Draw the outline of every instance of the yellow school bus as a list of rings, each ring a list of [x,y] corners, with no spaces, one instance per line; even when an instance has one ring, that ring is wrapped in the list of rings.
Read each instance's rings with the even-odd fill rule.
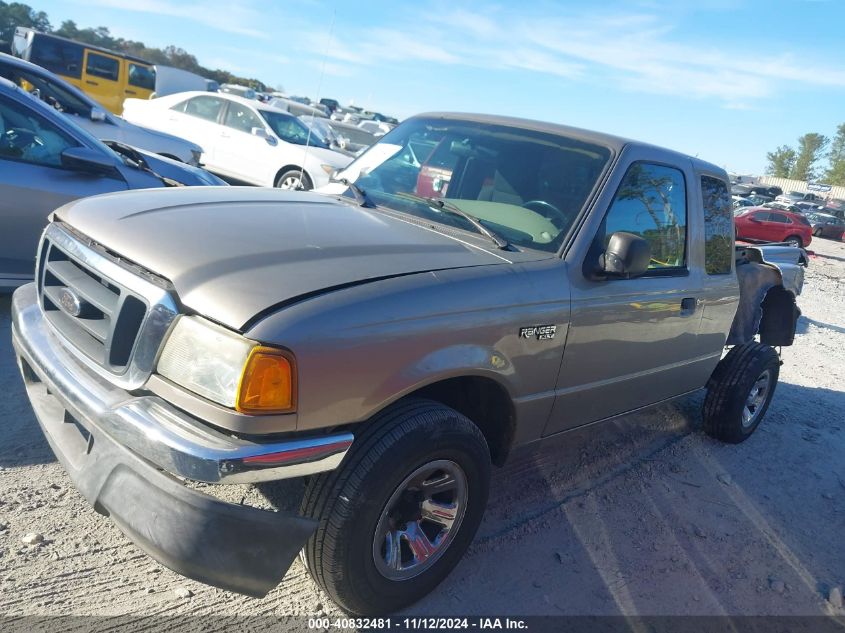
[[[60,37],[39,32],[27,27],[17,27],[12,45],[13,54],[50,70],[81,89],[110,111],[118,115],[122,113],[124,99],[129,98],[148,99],[155,90],[155,68],[151,63],[139,58]]]

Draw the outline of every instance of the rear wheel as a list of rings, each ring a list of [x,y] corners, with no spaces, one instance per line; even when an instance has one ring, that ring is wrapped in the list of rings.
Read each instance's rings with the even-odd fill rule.
[[[372,420],[359,436],[340,468],[311,480],[302,503],[302,514],[319,519],[319,527],[303,549],[303,558],[312,577],[331,598],[347,612],[358,615],[376,615],[392,612],[416,601],[436,587],[456,565],[473,538],[486,506],[490,472],[490,453],[483,434],[469,419],[449,407],[428,400],[412,400],[393,406]]]
[[[309,177],[298,169],[289,169],[280,174],[277,178],[274,186],[281,189],[294,190],[311,190],[313,185]]]
[[[774,394],[779,374],[780,360],[773,347],[759,343],[754,342],[734,347],[719,363],[709,381],[703,409],[704,431],[715,438],[728,443],[739,443],[750,437],[762,420]]]
[[[803,246],[803,242],[800,237],[796,236],[789,236],[784,240],[787,245],[795,247],[799,247],[799,248]]]

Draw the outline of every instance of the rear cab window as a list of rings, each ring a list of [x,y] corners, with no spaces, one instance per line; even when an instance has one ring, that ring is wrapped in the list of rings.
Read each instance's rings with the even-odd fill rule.
[[[710,275],[730,273],[733,259],[732,241],[733,237],[733,216],[731,208],[731,200],[727,185],[722,179],[709,176],[701,176],[701,185],[705,233],[705,272]]]

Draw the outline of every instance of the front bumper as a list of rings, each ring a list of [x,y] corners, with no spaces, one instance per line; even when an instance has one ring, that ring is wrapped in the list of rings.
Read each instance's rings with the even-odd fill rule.
[[[288,513],[267,511],[225,502],[186,487],[174,474],[184,478],[221,483],[277,479],[330,469],[340,463],[353,438],[349,434],[269,444],[246,442],[215,432],[154,396],[138,396],[114,387],[82,366],[63,346],[39,308],[34,283],[17,289],[12,300],[12,332],[14,345],[29,399],[50,445],[78,489],[98,512],[111,517],[124,533],[145,552],[179,574],[222,588],[260,598],[280,582],[301,547],[317,527],[316,521]]]

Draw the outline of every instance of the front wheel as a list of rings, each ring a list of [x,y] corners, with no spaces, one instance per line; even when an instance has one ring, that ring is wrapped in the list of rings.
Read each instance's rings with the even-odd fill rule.
[[[750,437],[762,420],[774,394],[779,374],[780,360],[773,347],[759,343],[754,342],[736,346],[720,361],[707,384],[707,391],[703,408],[704,431],[715,438],[730,443],[739,443]]]
[[[340,607],[354,615],[369,616],[387,614],[415,602],[435,588],[458,563],[475,534],[486,506],[490,473],[490,453],[483,434],[468,418],[448,407],[428,400],[412,400],[395,405],[374,418],[357,438],[340,469],[311,479],[300,512],[319,520],[319,527],[303,549],[303,558],[312,577]]]
[[[308,175],[297,169],[289,169],[278,175],[274,187],[289,190],[311,190],[313,185]]]

